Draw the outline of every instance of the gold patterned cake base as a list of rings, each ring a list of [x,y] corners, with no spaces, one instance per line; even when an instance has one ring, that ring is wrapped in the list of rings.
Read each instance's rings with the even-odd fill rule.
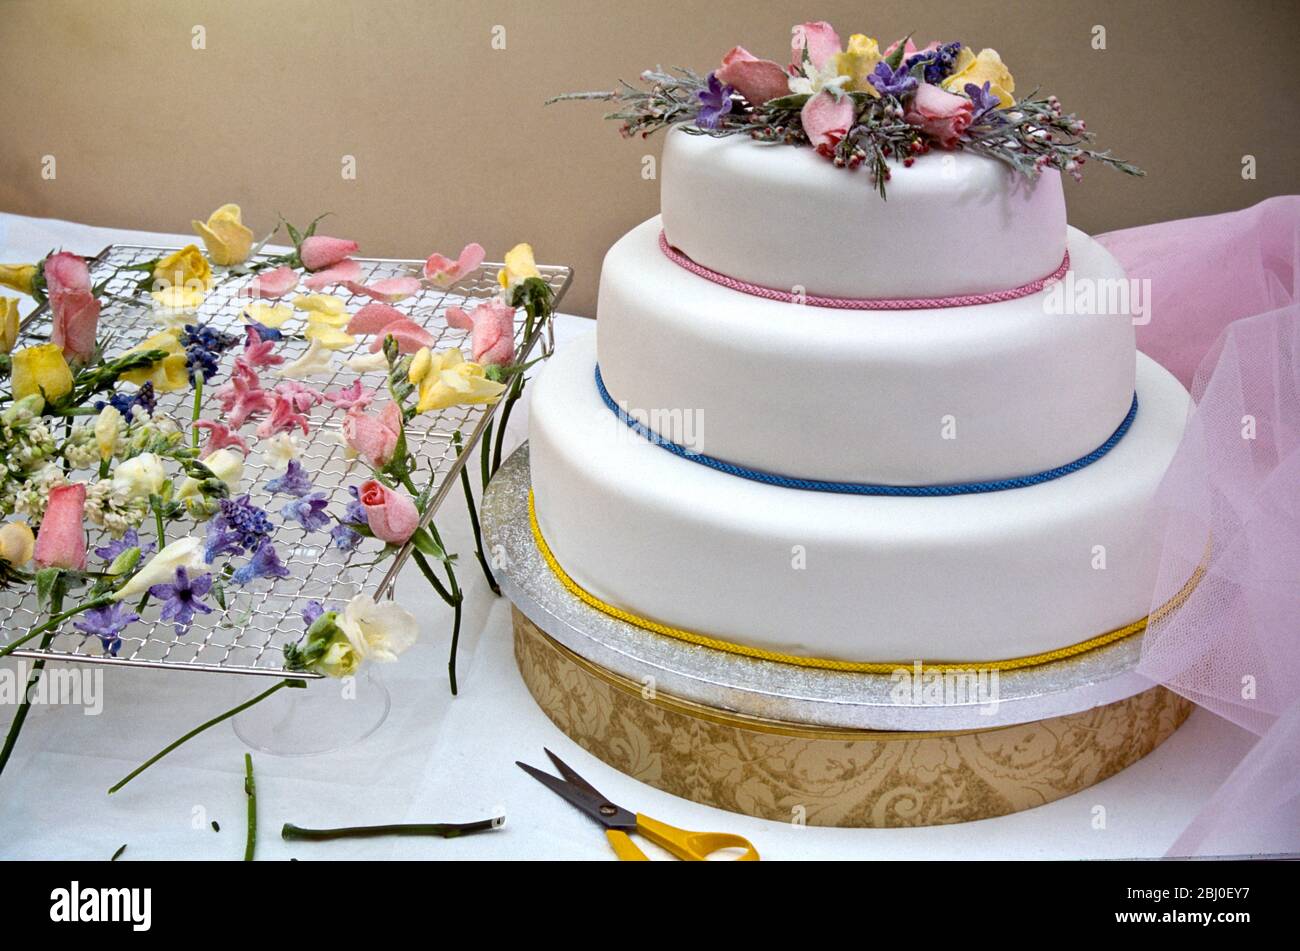
[[[977,730],[886,732],[810,726],[746,716],[651,692],[640,684],[586,660],[552,639],[515,607],[513,617],[516,662],[528,688],[547,716],[570,738],[614,768],[658,788],[693,801],[752,816],[826,826],[884,828],[947,824],[1005,815],[1062,798],[1108,778],[1154,750],[1188,717],[1193,704],[1159,686],[1092,709],[1028,723]]]

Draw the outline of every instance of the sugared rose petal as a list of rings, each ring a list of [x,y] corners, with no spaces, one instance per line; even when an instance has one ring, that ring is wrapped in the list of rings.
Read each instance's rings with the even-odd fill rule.
[[[421,288],[421,283],[418,278],[410,277],[397,277],[376,281],[369,285],[363,285],[353,281],[345,282],[345,286],[354,294],[369,297],[376,300],[390,302],[395,302],[418,293]]]
[[[380,302],[372,302],[361,307],[347,324],[346,331],[350,334],[366,335],[381,332],[383,328],[397,321],[408,319],[406,314],[390,305]]]
[[[410,320],[404,318],[386,326],[381,334],[377,335],[370,345],[371,352],[377,352],[381,350],[387,337],[391,335],[397,342],[400,352],[407,354],[414,353],[423,347],[433,347],[437,340],[424,328]]]
[[[277,298],[285,296],[297,286],[298,280],[298,273],[285,265],[259,274],[244,288],[244,296],[267,298]]]
[[[332,285],[356,281],[361,277],[361,269],[360,264],[351,258],[347,258],[327,268],[308,275],[303,282],[308,289],[314,291],[320,291]]]

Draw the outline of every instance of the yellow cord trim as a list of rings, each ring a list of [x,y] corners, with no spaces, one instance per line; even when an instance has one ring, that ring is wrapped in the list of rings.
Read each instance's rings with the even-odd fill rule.
[[[598,598],[577,584],[559,564],[542,534],[536,515],[534,493],[529,489],[529,516],[532,533],[538,549],[547,565],[564,587],[577,598],[598,611],[642,629],[704,647],[753,658],[804,667],[856,673],[888,674],[900,668],[913,668],[914,662],[857,662],[792,655],[724,641],[694,632],[662,624],[616,607]],[[1186,601],[1204,574],[1205,565],[1203,561],[1182,589],[1150,616],[1076,644],[1047,652],[1006,660],[986,661],[923,663],[923,669],[936,671],[980,669],[1015,670],[1066,659],[1118,641],[1145,630],[1150,619],[1161,619]]]

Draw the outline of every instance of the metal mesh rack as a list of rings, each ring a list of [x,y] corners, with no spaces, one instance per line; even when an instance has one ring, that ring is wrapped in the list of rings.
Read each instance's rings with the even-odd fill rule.
[[[366,590],[377,599],[389,594],[397,573],[409,555],[409,546],[391,559],[376,559],[383,543],[367,538],[351,553],[331,547],[328,531],[309,534],[277,515],[287,498],[268,494],[264,484],[283,470],[271,470],[252,438],[240,492],[249,492],[253,503],[265,507],[277,525],[274,541],[290,577],[227,588],[227,609],[197,617],[187,634],[178,637],[169,623],[159,623],[157,605],[146,606],[139,621],[124,630],[118,656],[108,657],[95,637],[84,638],[67,622],[46,650],[25,647],[12,652],[15,657],[141,667],[284,677],[283,648],[299,639],[305,630],[299,613],[308,600],[320,600],[329,611]],[[104,284],[99,337],[113,357],[162,329],[149,297],[135,288],[143,272],[122,269],[163,256],[174,248],[113,245],[88,262],[94,285]],[[495,406],[459,406],[417,416],[407,424],[408,447],[419,463],[418,483],[437,482],[425,515],[428,521],[448,494],[496,410]],[[310,410],[311,434],[301,437],[301,462],[313,478],[316,490],[327,493],[330,514],[340,514],[351,498],[347,488],[370,476],[365,462],[348,458],[341,436],[343,411],[325,403]],[[448,327],[444,314],[450,307],[470,308],[496,294],[498,264],[486,263],[445,290],[428,287],[397,305],[436,338],[435,350],[468,346],[467,333]],[[241,312],[250,301],[239,293],[251,278],[221,274],[191,321],[242,334]],[[34,590],[11,588],[0,592],[0,643],[16,638],[41,622]],[[335,352],[331,368],[306,381],[322,391],[350,384],[358,375],[346,367],[347,357],[368,351],[370,337],[361,337],[353,347]],[[421,261],[359,258],[362,283],[420,273]],[[188,389],[158,396],[158,411],[170,414],[188,432],[194,393]],[[41,307],[24,321],[18,347],[47,342],[51,331],[49,308]],[[525,342],[522,310],[516,322],[516,351],[526,357],[541,339],[548,354],[552,340],[550,323],[537,327]],[[223,359],[222,370],[204,390],[202,419],[220,419],[213,392],[227,379],[234,350]],[[571,280],[571,269],[559,266],[538,266],[558,302]],[[291,361],[306,351],[308,341],[288,335],[275,351]],[[324,290],[344,298],[350,312],[369,300],[338,286]],[[380,371],[363,375],[363,385],[378,388],[377,404],[388,398]],[[181,522],[172,524],[172,537],[203,527]],[[458,454],[451,438],[460,431],[465,447]],[[288,304],[295,293],[310,293],[301,287],[278,303]],[[105,537],[92,531],[92,549]],[[142,540],[148,540],[148,524],[140,528]]]

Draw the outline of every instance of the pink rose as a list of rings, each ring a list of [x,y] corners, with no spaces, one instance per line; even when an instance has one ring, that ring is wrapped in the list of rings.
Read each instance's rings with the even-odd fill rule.
[[[88,267],[82,258],[67,251],[50,255],[45,261],[43,270],[53,323],[51,341],[60,347],[67,360],[89,363],[94,357],[100,303],[92,293]]]
[[[56,567],[81,571],[85,565],[87,547],[83,522],[87,491],[85,485],[77,483],[55,487],[50,490],[47,505],[35,542],[34,559],[41,568]]]
[[[733,87],[752,104],[760,105],[772,99],[788,94],[788,75],[780,65],[772,61],[759,59],[738,45],[723,57],[722,64],[714,73],[720,81]]]
[[[347,445],[376,469],[381,468],[392,460],[402,428],[402,412],[396,403],[387,402],[376,417],[368,415],[360,407],[354,407],[347,412],[342,425],[342,432]]]
[[[905,59],[919,52],[926,52],[935,50],[942,44],[938,41],[933,41],[922,48],[918,48],[916,44],[908,37],[904,46],[904,59]],[[900,41],[896,41],[887,47],[883,55],[887,58],[893,54],[897,49]]]
[[[368,524],[374,536],[390,544],[399,545],[405,543],[418,528],[419,514],[413,501],[407,496],[397,492],[372,479],[362,484],[359,491],[359,500],[366,513]]]
[[[514,357],[514,308],[498,299],[494,299],[481,304],[469,313],[458,307],[451,307],[445,314],[448,325],[455,329],[472,331],[471,339],[474,362],[486,365],[492,364],[507,365]]]
[[[973,107],[970,100],[947,92],[934,85],[922,83],[918,87],[905,115],[905,121],[937,141],[943,149],[955,149],[959,136],[970,126]]]
[[[313,236],[305,239],[300,246],[300,257],[305,268],[310,271],[319,271],[339,263],[358,250],[358,244],[353,241],[326,236]]]
[[[808,100],[801,111],[802,125],[812,144],[821,155],[830,156],[853,122],[855,110],[852,99],[846,95],[837,99],[830,91],[823,90]]]
[[[813,67],[819,70],[827,63],[830,58],[842,51],[841,39],[831,25],[823,20],[799,25],[792,28],[792,43],[791,66],[800,69],[803,63],[803,53],[806,48]]]

